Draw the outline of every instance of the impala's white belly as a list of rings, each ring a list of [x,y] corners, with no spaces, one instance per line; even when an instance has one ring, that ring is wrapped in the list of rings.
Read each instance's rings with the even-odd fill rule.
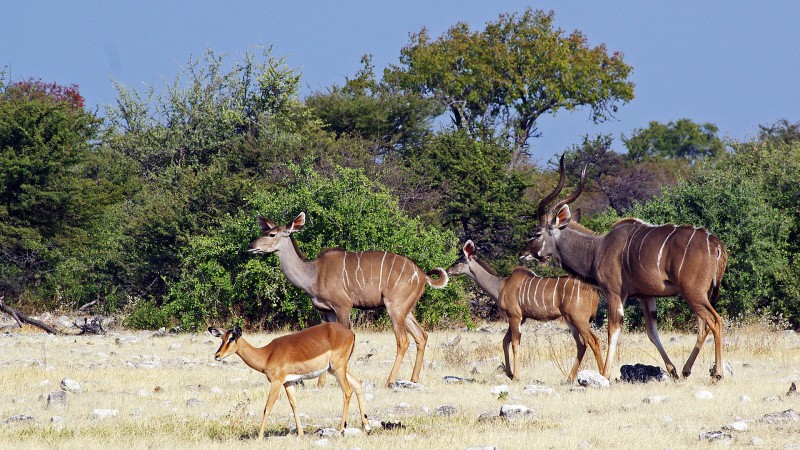
[[[285,383],[298,381],[303,380],[316,378],[326,372],[331,368],[329,363],[328,366],[320,370],[304,374],[290,374],[286,376]]]

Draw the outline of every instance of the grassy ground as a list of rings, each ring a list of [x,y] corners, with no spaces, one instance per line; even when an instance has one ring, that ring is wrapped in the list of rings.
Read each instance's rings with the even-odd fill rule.
[[[341,392],[332,375],[322,390],[307,382],[297,395],[307,436],[295,438],[288,401],[282,393],[268,422],[266,448],[391,448],[458,449],[492,445],[502,449],[529,448],[716,448],[720,443],[701,441],[698,436],[741,419],[747,425],[745,431],[730,431],[733,446],[759,446],[763,448],[800,448],[800,421],[771,424],[760,421],[765,414],[791,410],[800,412],[800,397],[785,395],[792,381],[800,380],[800,335],[755,324],[727,330],[723,354],[734,375],[714,384],[707,375],[713,360],[713,344],[710,339],[697,361],[693,375],[687,380],[640,385],[612,381],[611,388],[581,390],[563,382],[573,357],[573,343],[563,324],[530,323],[523,326],[521,382],[511,382],[499,370],[504,323],[491,323],[476,331],[455,330],[431,332],[419,392],[385,388],[395,346],[392,333],[357,330],[357,343],[350,370],[364,382],[369,418],[402,425],[395,429],[376,429],[373,433],[319,440],[316,429],[337,426],[341,410]],[[11,330],[0,337],[0,421],[22,413],[34,419],[0,425],[0,448],[223,448],[264,447],[256,439],[268,385],[264,376],[246,367],[235,355],[220,363],[212,359],[220,341],[207,334],[166,335],[150,332],[111,331],[105,336],[54,336]],[[620,364],[662,364],[655,349],[643,334],[627,333],[622,335],[618,361],[613,372],[618,378]],[[691,350],[695,336],[666,332],[661,335],[667,351],[680,368]],[[67,406],[47,406],[47,399],[65,377],[79,382],[82,393],[67,392]],[[497,416],[502,405],[526,405],[533,413],[517,419],[479,418],[482,414]],[[552,387],[554,394],[531,395],[523,389],[532,383]],[[253,345],[264,345],[275,335],[245,334]],[[401,369],[400,379],[410,376],[412,346]],[[100,419],[93,414],[98,409],[117,410],[116,416]],[[357,404],[353,400],[348,424],[357,425]],[[491,388],[506,383],[509,394],[492,394]],[[457,384],[445,383],[446,375],[472,380]],[[666,396],[666,400],[656,404],[643,401],[650,396]],[[597,369],[588,351],[583,368]],[[452,406],[452,416],[436,412],[442,406]],[[713,398],[697,398],[700,391],[707,391]],[[363,358],[374,349],[376,353],[364,362]]]

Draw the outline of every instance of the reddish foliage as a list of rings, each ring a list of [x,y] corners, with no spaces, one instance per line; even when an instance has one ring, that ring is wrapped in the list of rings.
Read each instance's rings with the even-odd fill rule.
[[[48,99],[54,102],[64,102],[76,109],[83,109],[85,102],[84,97],[80,95],[79,89],[77,85],[64,86],[54,82],[46,83],[39,79],[31,79],[12,83],[7,87],[6,92],[11,98],[42,99]]]

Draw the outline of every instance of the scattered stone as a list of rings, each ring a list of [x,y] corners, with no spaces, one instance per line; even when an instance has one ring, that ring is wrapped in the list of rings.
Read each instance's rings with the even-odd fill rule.
[[[750,444],[754,446],[759,446],[763,444],[763,439],[760,439],[762,438],[756,436],[752,436],[750,440]]]
[[[767,402],[778,402],[782,401],[782,397],[778,395],[771,395],[773,396],[768,396],[763,398],[762,401]]]
[[[720,442],[728,442],[732,441],[733,437],[730,433],[728,433],[721,431],[709,431],[698,434],[701,441]]]
[[[577,381],[580,386],[596,388],[606,388],[610,386],[609,380],[597,372],[590,370],[580,370],[577,375]]]
[[[532,410],[523,405],[503,405],[501,407],[499,416],[508,419],[514,419],[526,416],[532,414]]]
[[[78,393],[83,392],[79,383],[73,380],[68,378],[64,378],[60,383],[61,389],[68,392]]]
[[[182,344],[178,343],[173,343],[169,345],[169,350],[174,351],[174,350],[178,350],[182,348]]]
[[[622,381],[632,383],[647,383],[653,381],[665,381],[668,377],[668,373],[660,367],[642,364],[636,364],[634,365],[623,365],[621,368],[621,377]]]
[[[792,409],[791,409],[778,413],[769,413],[763,416],[760,420],[762,422],[772,424],[780,423],[784,423],[792,421],[798,421],[798,414]]]
[[[118,416],[118,410],[114,409],[93,409],[92,417],[99,420],[103,420],[114,417]]]
[[[61,416],[53,416],[50,420],[51,423],[57,424],[65,422],[65,417]]]
[[[733,376],[733,372],[732,368],[728,362],[723,362],[723,376],[728,377],[729,377]],[[709,374],[713,376],[716,366],[717,365],[713,362],[709,371]]]
[[[7,418],[3,421],[3,425],[15,424],[20,423],[34,422],[35,418],[31,416],[23,414],[17,414]]]
[[[466,379],[461,377],[453,376],[446,376],[442,379],[444,379],[445,384],[461,384],[465,382],[470,383],[474,382],[476,380],[472,379]]]
[[[504,384],[502,385],[495,386],[490,389],[490,393],[494,395],[499,395],[503,393],[508,393],[509,391],[508,386]]]
[[[800,392],[798,392],[797,387],[795,382],[791,382],[791,384],[786,394],[788,396],[792,397],[796,397],[800,396]]]
[[[570,392],[583,392],[583,393],[587,392],[587,388],[583,386],[573,386],[570,388]]]
[[[746,395],[742,395],[739,400],[741,401],[739,402],[750,402],[751,400],[751,398],[750,397]]]
[[[655,395],[653,396],[648,396],[643,399],[643,403],[654,405],[662,403],[666,401],[668,401],[669,397],[667,396],[659,395]]]
[[[192,398],[186,401],[186,406],[189,407],[204,407],[205,403],[201,400],[196,398]]]
[[[748,424],[744,421],[736,421],[722,427],[725,430],[735,431],[739,432],[746,431],[748,428]]]
[[[341,433],[337,430],[333,428],[320,428],[316,433],[319,437],[325,438],[340,437]]]
[[[499,418],[500,416],[495,413],[491,412],[487,412],[480,414],[478,418],[478,421],[482,422],[489,421],[494,421],[494,420]]]
[[[388,430],[399,429],[405,429],[406,427],[399,421],[381,421],[380,425],[382,429]]]
[[[53,391],[48,395],[47,400],[47,407],[65,407],[67,403],[67,396],[65,391]]]
[[[700,391],[695,392],[694,397],[699,400],[706,400],[711,399],[713,398],[713,394],[709,391],[702,390]]]
[[[419,391],[424,390],[424,386],[420,384],[409,381],[405,381],[401,380],[402,381],[395,381],[391,387],[395,390],[400,390]]]
[[[362,430],[358,428],[345,428],[344,432],[343,430],[343,435],[346,437],[354,437],[362,435]]]
[[[542,385],[535,384],[533,385],[529,385],[525,387],[523,391],[527,394],[539,396],[540,395],[551,396],[556,395],[555,389]]]
[[[495,445],[487,445],[483,446],[475,446],[469,447],[465,450],[500,450],[498,449],[500,448]]]
[[[670,416],[665,416],[667,415],[663,416],[662,417],[662,422],[666,424],[668,423],[672,423],[674,421],[672,417]]]
[[[443,405],[436,408],[436,415],[445,416],[451,416],[455,415],[457,411],[455,406],[451,405]]]

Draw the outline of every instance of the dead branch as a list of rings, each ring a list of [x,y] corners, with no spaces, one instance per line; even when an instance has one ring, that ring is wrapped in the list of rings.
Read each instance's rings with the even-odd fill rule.
[[[24,323],[40,328],[50,334],[60,335],[62,333],[56,329],[37,320],[29,317],[23,314],[11,307],[5,304],[4,300],[4,296],[0,296],[0,310],[12,316],[21,328],[23,322]]]
[[[106,330],[102,326],[102,317],[97,316],[93,318],[90,323],[87,318],[83,318],[83,324],[81,324],[76,320],[73,325],[80,330],[81,330],[79,334],[105,334]]]

